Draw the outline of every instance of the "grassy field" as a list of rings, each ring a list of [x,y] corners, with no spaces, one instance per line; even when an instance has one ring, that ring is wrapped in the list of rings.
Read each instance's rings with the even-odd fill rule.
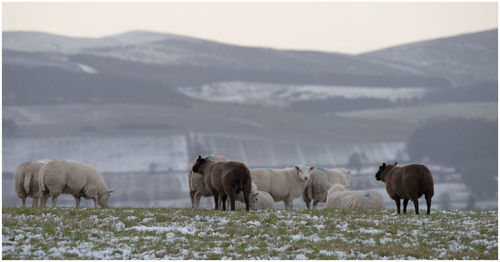
[[[66,207],[40,209],[3,207],[2,222],[2,259],[494,259],[498,259],[498,211],[446,211],[432,210],[433,214],[415,216],[412,209],[408,215],[396,215],[394,210],[370,211],[348,210],[321,210],[317,211],[301,210],[288,211],[280,209],[247,212],[242,211],[228,212],[205,210],[150,208],[120,208],[104,209],[82,208],[78,209]]]

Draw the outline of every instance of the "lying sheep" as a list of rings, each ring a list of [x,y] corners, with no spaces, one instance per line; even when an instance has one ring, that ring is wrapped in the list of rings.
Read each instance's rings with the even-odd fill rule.
[[[349,187],[350,177],[350,171],[344,168],[327,169],[319,168],[314,168],[311,172],[311,176],[307,183],[307,185],[302,195],[303,199],[306,204],[307,208],[310,209],[310,203],[313,199],[313,209],[316,209],[317,204],[320,202],[326,202],[328,191],[331,185],[339,183]]]
[[[17,195],[22,201],[22,206],[25,207],[26,205],[26,198],[31,196],[32,200],[32,207],[37,207],[41,194],[39,189],[39,185],[38,178],[39,172],[42,166],[50,160],[42,160],[40,161],[33,161],[21,163],[16,169],[14,174],[15,186],[15,190]]]
[[[357,208],[362,209],[380,209],[384,208],[384,201],[383,196],[379,193],[375,191],[364,190],[358,191],[348,191],[344,185],[340,184],[335,184],[329,189],[325,207],[327,209],[337,208],[348,209],[353,209]]]
[[[263,191],[257,190],[255,198],[256,198],[256,203],[255,208],[258,209],[273,209],[274,207],[274,201],[272,197],[269,193]]]
[[[96,209],[98,203],[102,207],[108,207],[107,203],[112,191],[114,190],[109,190],[102,177],[94,168],[87,164],[75,161],[66,161],[52,160],[46,164],[41,168],[39,176],[40,186],[40,190],[42,194],[41,201],[41,206],[44,207],[48,197],[52,197],[52,204],[54,208],[57,203],[57,197],[61,194],[71,194],[75,199],[76,203],[76,207],[79,207],[81,197],[88,199],[92,199],[94,202],[94,206]]]
[[[419,208],[418,199],[423,195],[425,195],[427,206],[427,214],[430,214],[431,204],[431,200],[434,194],[433,177],[431,172],[426,166],[418,164],[414,164],[401,167],[397,167],[397,161],[396,163],[387,165],[384,163],[380,166],[378,171],[375,176],[377,181],[383,181],[386,185],[386,190],[389,195],[396,203],[398,215],[400,212],[400,200],[404,198],[403,205],[403,213],[406,214],[407,205],[409,200],[414,201],[415,210],[416,214],[419,214]]]
[[[192,169],[195,164],[197,159],[192,160],[189,168],[188,179],[190,190],[190,196],[193,210],[199,207],[201,197],[208,197],[212,196],[205,184],[203,175],[193,172]],[[230,161],[226,158],[215,154],[212,154],[205,157],[217,161]]]
[[[226,198],[229,197],[231,205],[231,210],[235,211],[235,204],[236,196],[241,192],[243,192],[246,210],[249,211],[249,201],[252,185],[252,181],[249,170],[246,165],[240,162],[232,161],[225,162],[223,161],[216,161],[205,157],[199,156],[192,169],[193,172],[201,174],[204,176],[204,181],[208,189],[211,193],[215,202],[215,209],[218,209],[219,197],[220,194],[222,198],[223,211],[226,209]]]
[[[278,169],[274,170],[268,169],[252,169],[250,172],[252,177],[252,181],[257,185],[258,190],[266,192],[270,194],[275,202],[284,201],[286,209],[293,209],[293,203],[291,202],[302,194],[307,184],[307,181],[310,175],[312,168],[302,165],[298,165],[293,168]]]

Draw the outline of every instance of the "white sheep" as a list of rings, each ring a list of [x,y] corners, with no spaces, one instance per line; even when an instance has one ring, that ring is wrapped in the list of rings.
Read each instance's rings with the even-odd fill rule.
[[[212,195],[206,186],[204,180],[204,176],[198,173],[193,173],[192,169],[196,162],[197,158],[191,161],[189,168],[188,179],[190,190],[190,196],[193,210],[199,207],[201,197],[211,197]],[[211,154],[206,157],[212,160],[219,161],[229,161],[228,159],[222,156],[214,154]],[[221,197],[218,202],[222,203]]]
[[[311,199],[313,202],[313,209],[316,209],[317,204],[321,202],[325,203],[327,198],[328,191],[331,185],[339,183],[345,185],[346,187],[349,186],[350,180],[350,171],[344,168],[325,169],[321,168],[314,168],[311,172],[311,176],[307,183],[307,185],[302,195],[303,199],[306,204],[307,208],[310,209],[310,205]]]
[[[256,193],[257,193],[255,197],[256,199],[256,203],[255,208],[258,209],[273,209],[274,207],[274,201],[272,197],[269,193],[263,191],[257,190]]]
[[[293,203],[291,202],[302,194],[307,184],[307,181],[310,175],[311,168],[303,165],[296,165],[295,167],[282,169],[254,169],[250,170],[252,178],[252,182],[257,185],[258,190],[266,192],[270,194],[275,202],[284,201],[286,209],[293,209]]]
[[[16,169],[14,173],[15,186],[15,190],[17,195],[22,201],[22,206],[25,207],[26,205],[26,198],[31,196],[32,200],[32,207],[37,207],[41,194],[39,189],[39,185],[38,178],[39,172],[42,166],[50,160],[41,160],[39,161],[33,161],[21,163]]]
[[[109,190],[101,175],[91,166],[87,164],[75,161],[65,161],[53,160],[42,166],[39,175],[41,198],[41,206],[44,207],[48,197],[52,197],[52,204],[54,208],[57,203],[57,197],[61,194],[71,194],[75,199],[76,203],[76,207],[79,207],[81,196],[86,199],[90,199],[94,201],[94,208],[98,204],[102,207],[107,207],[108,200],[114,190]]]
[[[380,209],[384,208],[384,201],[383,197],[379,192],[367,190],[355,191],[348,191],[344,185],[340,184],[335,184],[329,189],[326,203],[324,208],[330,209],[334,208],[351,209],[359,208],[362,209]]]

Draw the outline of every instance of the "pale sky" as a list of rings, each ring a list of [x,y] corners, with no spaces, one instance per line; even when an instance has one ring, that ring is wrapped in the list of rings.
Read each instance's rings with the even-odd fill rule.
[[[410,42],[498,28],[498,18],[497,3],[489,3],[3,3],[3,31],[39,31],[70,36],[87,37],[98,37],[133,30],[144,30],[178,34],[233,44],[284,49],[315,50],[356,54]]]

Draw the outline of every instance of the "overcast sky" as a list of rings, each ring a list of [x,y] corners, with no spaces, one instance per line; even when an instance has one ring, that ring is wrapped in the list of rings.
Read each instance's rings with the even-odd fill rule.
[[[497,3],[488,3],[293,3],[219,3],[215,4],[199,3],[3,3],[3,31],[40,31],[71,36],[88,37],[98,37],[133,30],[145,30],[178,34],[240,45],[270,47],[274,48],[329,51],[356,54],[401,44],[440,37],[497,28],[498,22]]]

